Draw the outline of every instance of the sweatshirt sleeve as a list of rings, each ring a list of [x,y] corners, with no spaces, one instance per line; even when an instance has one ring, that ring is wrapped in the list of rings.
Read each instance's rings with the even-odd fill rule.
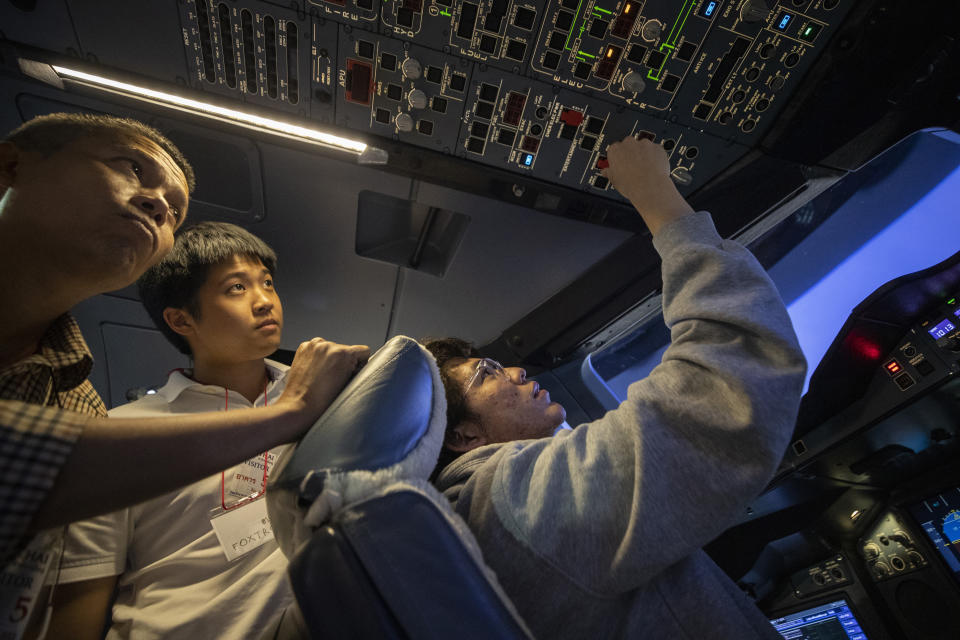
[[[664,320],[671,333],[671,343],[659,365],[647,377],[630,385],[626,401],[602,418],[551,439],[511,443],[500,450],[471,479],[473,504],[487,490],[503,531],[584,589],[600,595],[615,595],[642,585],[670,565],[694,552],[729,527],[770,479],[788,443],[796,417],[806,365],[785,308],[773,283],[751,254],[739,244],[719,238],[708,213],[697,212],[669,223],[653,241],[662,258]]]

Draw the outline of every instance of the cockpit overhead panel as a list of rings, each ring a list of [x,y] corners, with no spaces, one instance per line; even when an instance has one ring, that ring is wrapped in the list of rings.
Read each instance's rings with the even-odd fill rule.
[[[617,201],[623,201],[600,174],[606,145],[629,134],[649,136],[669,151],[674,178],[685,195],[704,185],[759,142],[853,3],[834,0],[790,0],[770,8],[758,1],[572,0],[314,0],[290,6],[253,1],[188,0],[179,6],[191,87],[405,143]]]

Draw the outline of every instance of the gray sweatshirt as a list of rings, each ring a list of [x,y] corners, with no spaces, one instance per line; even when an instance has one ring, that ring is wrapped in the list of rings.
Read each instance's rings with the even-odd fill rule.
[[[780,638],[767,620],[700,548],[730,526],[770,479],[788,443],[797,412],[806,364],[779,294],[756,259],[740,245],[720,238],[708,214],[700,211],[669,223],[653,241],[662,259],[664,317],[673,341],[650,376],[629,386],[627,400],[604,417],[551,438],[490,445],[461,456],[444,470],[436,482],[476,535],[486,559],[537,639],[651,638],[728,639]]]

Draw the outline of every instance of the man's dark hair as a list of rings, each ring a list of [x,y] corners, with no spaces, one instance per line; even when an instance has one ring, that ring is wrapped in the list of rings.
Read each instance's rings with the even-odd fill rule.
[[[241,227],[228,223],[207,221],[186,227],[178,233],[171,252],[161,261],[146,271],[137,282],[140,297],[152,320],[170,342],[182,353],[191,355],[189,344],[183,337],[172,330],[163,319],[163,310],[169,307],[185,309],[197,319],[201,316],[196,294],[206,281],[210,267],[236,256],[246,256],[259,260],[270,273],[275,273],[277,260],[275,252],[263,241]]]
[[[428,339],[421,341],[423,345],[436,359],[444,389],[447,403],[447,420],[445,439],[452,434],[454,428],[462,422],[473,417],[466,405],[465,391],[461,382],[451,376],[451,370],[467,359],[479,357],[479,353],[471,343],[457,338],[447,337],[448,338]],[[445,467],[462,454],[443,446],[438,462],[431,477],[433,478]]]
[[[71,113],[55,113],[35,117],[11,131],[3,140],[12,143],[20,150],[37,152],[46,156],[56,152],[66,145],[78,139],[86,137],[140,137],[150,140],[166,152],[183,172],[186,178],[189,191],[193,192],[196,182],[193,168],[178,148],[166,137],[157,130],[136,120],[101,114]]]

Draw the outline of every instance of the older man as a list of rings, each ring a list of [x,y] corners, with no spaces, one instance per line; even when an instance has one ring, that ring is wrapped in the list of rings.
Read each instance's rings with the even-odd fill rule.
[[[299,436],[327,407],[368,352],[367,348],[336,345],[317,339],[300,346],[283,395],[272,406],[240,413],[138,420],[100,420],[106,411],[87,378],[93,360],[68,309],[86,298],[130,284],[171,249],[174,231],[185,219],[194,172],[175,146],[155,130],[135,121],[103,116],[55,114],[31,120],[9,134],[0,145],[0,290],[5,305],[0,330],[0,562],[0,619],[8,636],[20,632],[37,595],[40,578],[51,560],[47,552],[54,538],[44,537],[9,565],[37,531],[138,502],[210,474]]]

